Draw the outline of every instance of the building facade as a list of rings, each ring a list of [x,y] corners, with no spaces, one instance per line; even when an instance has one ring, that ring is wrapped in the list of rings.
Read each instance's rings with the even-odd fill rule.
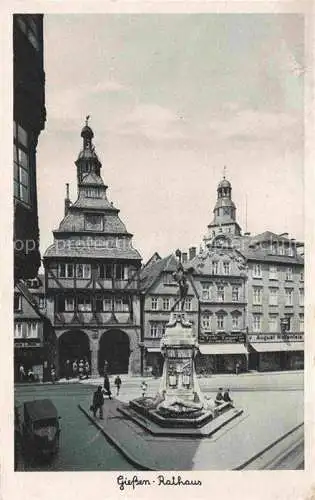
[[[76,161],[78,198],[74,203],[70,202],[68,188],[65,203],[65,215],[57,230],[53,231],[54,242],[46,251],[44,257],[47,310],[47,314],[53,325],[57,339],[56,367],[58,376],[63,376],[66,361],[85,359],[90,363],[92,375],[103,374],[105,364],[109,373],[136,373],[140,371],[140,315],[139,272],[141,265],[140,253],[132,247],[132,237],[119,217],[119,210],[107,199],[107,188],[101,176],[101,165],[92,141],[94,134],[87,122],[81,133],[83,147]]]
[[[14,274],[15,282],[21,279],[36,278],[40,265],[39,240],[36,175],[36,151],[39,135],[44,126],[46,117],[45,104],[45,77],[43,63],[43,14],[13,14],[13,50],[14,92],[13,115],[14,191]]]
[[[141,300],[142,338],[142,372],[158,376],[161,375],[163,366],[163,358],[160,351],[160,342],[162,337],[165,333],[166,324],[169,322],[171,309],[175,304],[179,297],[178,290],[178,283],[174,280],[173,273],[177,270],[178,264],[177,258],[172,254],[162,260],[156,253],[142,269],[140,274]],[[196,336],[198,335],[198,298],[190,275],[188,275],[188,292],[185,304],[185,312],[187,317],[192,324],[193,331]],[[179,311],[179,304],[174,309]]]
[[[33,372],[35,379],[44,380],[49,378],[48,373],[44,375],[44,368],[49,369],[54,359],[55,349],[55,335],[51,324],[46,315],[46,303],[44,285],[44,276],[40,275],[37,278],[17,283],[14,292],[14,379],[21,381],[19,372],[22,365],[27,375],[29,369]]]
[[[211,273],[218,276],[214,296],[221,301],[220,318],[214,319],[213,312],[208,308],[205,320],[201,314],[199,326],[200,351],[208,352],[210,364],[210,351],[222,349],[222,356],[230,347],[219,347],[220,341],[213,335],[206,335],[207,344],[203,346],[204,338],[204,327],[211,328],[216,324],[220,328],[219,336],[228,339],[234,328],[239,328],[237,338],[243,345],[246,361],[234,356],[234,364],[230,354],[225,357],[227,361],[216,366],[215,371],[229,371],[237,364],[239,369],[280,370],[303,368],[304,362],[304,259],[301,253],[303,243],[290,239],[287,233],[278,235],[269,231],[257,235],[243,234],[236,220],[236,207],[232,200],[232,188],[230,182],[225,178],[219,184],[217,190],[218,196],[214,211],[214,218],[208,227],[208,232],[204,239],[205,250],[192,262],[195,269],[194,280],[199,275],[195,273],[201,260],[208,262],[202,270],[207,269],[207,280],[211,279]],[[204,309],[202,297],[212,296],[205,283],[201,291],[200,302],[200,310]],[[238,267],[238,276],[232,276],[237,268],[229,263],[231,256]],[[233,298],[231,306],[225,301],[228,297]],[[213,276],[208,288],[216,284]],[[239,319],[231,317],[234,311],[238,313]],[[221,289],[217,286],[221,280]],[[235,289],[239,286],[239,294]],[[209,262],[212,258],[212,268]],[[239,304],[235,300],[238,296]],[[214,347],[215,342],[219,343]]]

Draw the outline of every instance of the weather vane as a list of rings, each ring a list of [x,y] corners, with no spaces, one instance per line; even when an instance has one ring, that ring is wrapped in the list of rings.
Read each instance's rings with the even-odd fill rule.
[[[223,171],[223,177],[225,180],[226,176],[226,166],[224,166]]]
[[[90,115],[87,115],[86,118],[86,124],[85,122],[86,126],[88,126],[88,120],[90,119]]]

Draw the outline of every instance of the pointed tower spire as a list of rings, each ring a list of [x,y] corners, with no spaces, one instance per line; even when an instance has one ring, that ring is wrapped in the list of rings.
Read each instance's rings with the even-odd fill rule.
[[[83,139],[83,149],[80,151],[79,156],[76,162],[77,169],[77,173],[78,185],[80,185],[85,175],[90,173],[94,173],[98,176],[100,176],[100,172],[101,164],[96,153],[95,152],[95,148],[92,142],[94,135],[93,131],[89,125],[90,115],[86,115],[85,124],[81,132],[81,136]]]

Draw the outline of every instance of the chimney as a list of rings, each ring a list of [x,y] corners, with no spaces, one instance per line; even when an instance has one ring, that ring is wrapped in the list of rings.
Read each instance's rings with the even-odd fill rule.
[[[196,254],[196,247],[190,247],[189,250],[189,260],[191,260],[195,258]]]
[[[182,255],[182,262],[183,264],[187,263],[188,259],[188,255],[187,252],[183,252]]]
[[[71,204],[71,202],[69,198],[69,185],[70,184],[66,183],[66,197],[64,202],[65,212],[65,217],[68,214],[69,208]]]

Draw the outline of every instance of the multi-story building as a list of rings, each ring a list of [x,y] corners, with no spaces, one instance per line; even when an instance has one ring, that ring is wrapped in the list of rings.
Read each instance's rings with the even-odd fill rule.
[[[192,264],[196,271],[203,254],[208,266],[201,269],[206,269],[210,280],[210,273],[219,275],[218,281],[224,279],[229,291],[227,296],[221,283],[221,289],[212,277],[210,288],[215,285],[216,290],[214,296],[222,302],[221,319],[217,319],[217,327],[220,327],[220,336],[229,336],[234,326],[239,325],[243,336],[246,331],[246,356],[248,365],[237,360],[238,364],[249,369],[271,370],[303,368],[304,350],[304,260],[301,254],[302,243],[289,238],[287,233],[278,235],[269,231],[252,236],[248,233],[242,235],[240,226],[236,221],[236,208],[231,197],[232,190],[230,182],[224,178],[219,184],[217,202],[214,209],[214,219],[208,227],[208,233],[204,239],[206,249]],[[243,312],[239,319],[223,320],[231,315],[223,302],[233,295],[234,278],[229,276],[232,268],[228,261],[231,251],[239,267],[239,296],[234,287],[234,297],[240,296],[240,308],[235,308],[235,311]],[[216,321],[208,322],[208,316],[203,320],[201,315],[199,327],[201,351],[211,351],[216,340],[213,336],[207,336],[207,346],[202,346],[204,325],[213,327]],[[202,289],[201,296],[208,296],[208,291]],[[203,302],[200,298],[200,310],[204,309]],[[228,367],[223,365],[223,369],[231,369],[233,362]],[[215,264],[219,254],[221,263]],[[217,365],[217,369],[222,369],[222,365]],[[209,262],[212,258],[212,268]]]
[[[92,141],[94,133],[87,123],[82,130],[83,146],[76,161],[78,198],[72,205],[68,190],[65,202],[65,214],[57,230],[53,231],[54,242],[46,251],[44,258],[46,289],[47,313],[54,327],[57,339],[57,352],[56,359],[57,373],[62,377],[66,361],[72,362],[76,359],[86,358],[90,363],[92,375],[102,374],[106,363],[109,373],[134,373],[140,371],[140,327],[139,272],[141,265],[140,253],[132,247],[132,237],[119,217],[119,210],[107,199],[107,188],[101,176],[101,163],[96,153]]]
[[[14,376],[17,381],[19,378],[19,369],[22,364],[26,373],[31,369],[34,374],[35,378],[42,380],[44,375],[43,368],[45,365],[49,369],[54,358],[55,342],[55,336],[50,322],[46,316],[46,309],[44,283],[44,276],[40,275],[37,278],[28,280],[25,282],[18,282],[15,287],[14,294]]]
[[[14,136],[13,140],[14,164],[14,277],[16,282],[20,279],[36,278],[40,265],[39,238],[36,177],[36,151],[39,135],[44,126],[46,117],[45,104],[45,77],[43,65],[43,14],[14,14],[13,19],[13,46],[14,56],[13,61],[14,79],[13,128]]]
[[[271,370],[292,369],[304,367],[304,261],[302,256],[298,254],[298,249],[302,244],[288,238],[287,234],[278,235],[268,231],[256,236],[244,236],[242,253],[246,257],[248,268],[248,294],[247,317],[248,338],[250,367],[257,367],[261,370]]]
[[[172,254],[167,257],[162,259],[156,253],[142,269],[140,274],[141,298],[142,340],[141,344],[142,350],[142,371],[146,373],[151,373],[154,375],[160,375],[162,370],[163,360],[160,350],[160,341],[165,332],[165,328],[170,318],[170,312],[179,297],[178,292],[178,283],[174,280],[173,273],[177,270],[178,264],[177,258]],[[188,273],[188,292],[185,304],[185,310],[187,317],[192,324],[193,331],[196,336],[198,335],[198,298],[190,275]],[[179,311],[179,303],[174,309]]]

